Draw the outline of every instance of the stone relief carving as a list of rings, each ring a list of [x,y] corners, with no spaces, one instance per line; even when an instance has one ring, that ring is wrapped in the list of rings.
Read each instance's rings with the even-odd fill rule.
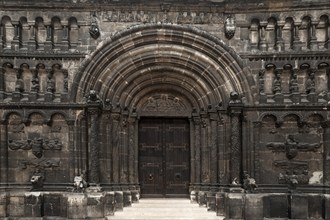
[[[20,165],[19,163],[21,169],[26,169],[29,167],[38,168],[42,169],[58,167],[60,163],[60,160],[40,158],[33,158],[35,159],[28,160],[24,160],[20,161]]]
[[[184,104],[178,97],[174,97],[170,96],[167,94],[161,94],[160,96],[156,96],[150,97],[148,98],[147,102],[143,108],[144,111],[149,112],[172,112],[170,111],[177,112],[181,112],[186,110],[186,108]]]
[[[144,11],[123,11],[117,10],[105,12],[103,19],[110,22],[130,22],[153,23],[162,23],[195,24],[205,24],[209,23],[218,24],[224,24],[224,18],[223,14],[215,13],[193,12],[179,11],[181,12],[169,12],[163,8],[163,11],[156,12]],[[164,7],[164,5],[161,6]]]
[[[308,72],[308,77],[306,81],[306,94],[314,94],[316,90],[315,87],[315,69],[309,69]]]
[[[299,93],[298,81],[297,78],[297,70],[291,70],[291,77],[290,81],[289,86],[290,93],[294,94]]]
[[[39,138],[34,138],[33,140],[29,139],[24,141],[18,140],[8,140],[8,147],[12,150],[20,150],[18,149],[25,150],[31,150],[32,148],[32,152],[37,158],[41,158],[43,155],[43,150],[61,150],[62,148],[62,143],[57,139],[51,139],[51,140]]]
[[[275,142],[269,143],[268,142],[267,147],[271,149],[275,152],[285,152],[288,159],[292,159],[296,157],[299,151],[318,151],[316,150],[320,147],[320,143],[311,143],[313,144],[305,143],[301,143],[296,140],[293,135],[288,135],[285,141],[286,142]]]
[[[281,75],[279,71],[277,70],[275,70],[275,77],[273,81],[273,94],[281,94],[282,87],[281,86]]]
[[[92,20],[91,25],[89,29],[89,32],[92,38],[97,39],[100,35],[100,31],[99,27],[97,23],[96,15],[95,14],[92,16]]]
[[[229,39],[230,39],[234,36],[236,28],[236,23],[235,18],[230,15],[226,18],[225,23],[225,36]]]
[[[289,184],[290,187],[294,189],[297,184],[308,184],[309,180],[308,175],[308,162],[304,161],[292,160],[297,156],[299,151],[305,152],[310,151],[316,151],[320,148],[321,144],[319,143],[304,143],[297,141],[293,135],[287,135],[285,142],[279,142],[267,143],[267,147],[271,149],[275,152],[285,152],[288,160],[278,160],[274,161],[274,166],[281,168],[284,171],[280,173],[278,177],[279,183],[285,184]]]

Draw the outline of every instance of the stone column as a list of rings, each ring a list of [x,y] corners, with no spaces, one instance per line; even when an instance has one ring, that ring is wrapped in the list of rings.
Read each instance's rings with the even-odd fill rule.
[[[29,39],[27,43],[28,51],[35,51],[36,49],[36,36],[35,38],[36,34],[36,29],[34,21],[33,23],[31,23],[29,24],[30,28],[30,34]]]
[[[69,173],[70,177],[68,178],[71,180],[73,180],[75,175],[79,175],[79,173],[76,173],[77,164],[75,164],[76,159],[75,144],[74,136],[75,132],[75,120],[67,120],[67,124],[69,128],[69,165],[70,168]]]
[[[64,24],[63,27],[63,32],[62,32],[63,34],[61,42],[61,50],[63,51],[67,51],[69,48],[69,41],[68,37],[69,39],[68,28],[68,24]],[[62,23],[63,25],[63,20]]]
[[[325,121],[327,122],[323,123],[324,133],[323,137],[324,149],[324,153],[323,172],[323,177],[324,185],[330,186],[330,168],[329,170],[330,164],[330,121]]]
[[[4,66],[0,67],[0,101],[3,101],[5,97],[5,73],[6,71]]]
[[[195,129],[194,133],[195,143],[195,174],[196,176],[195,183],[200,184],[201,182],[201,156],[200,152],[201,148],[201,134],[200,136],[201,128],[201,121],[200,117],[194,117],[193,120]]]
[[[301,49],[301,43],[299,37],[299,27],[301,24],[301,22],[294,22],[294,26],[293,31],[294,34],[293,39],[293,50],[298,51],[302,50]]]
[[[18,22],[12,22],[12,23],[14,27],[14,35],[13,39],[11,43],[11,49],[15,51],[18,51],[19,49],[19,34],[20,36],[19,31],[20,31],[19,24]]]
[[[312,50],[318,50],[318,43],[316,35],[316,25],[320,22],[317,20],[312,20],[311,23],[312,27],[311,28],[311,33],[310,48]]]
[[[267,25],[267,21],[263,22],[260,22],[260,27],[261,25],[260,32],[260,42],[259,47],[260,51],[267,51],[268,49],[268,45],[267,45],[265,33],[266,31],[265,29]]]
[[[69,77],[68,70],[66,69],[64,69],[62,70],[63,74],[63,93],[61,95],[61,101],[65,101],[64,102],[68,101],[68,96],[69,84],[68,86]]]
[[[52,50],[53,48],[52,35],[53,33],[51,24],[45,24],[46,28],[46,40],[44,44],[44,50],[47,51]]]
[[[130,117],[128,120],[129,125],[128,132],[129,132],[128,137],[129,138],[128,143],[128,173],[129,183],[132,184],[137,183],[134,181],[134,177],[136,174],[134,169],[135,153],[135,148],[137,147],[135,143],[135,130],[136,118],[134,117]]]
[[[98,105],[90,105],[92,106],[88,106],[88,112],[90,123],[90,135],[89,140],[90,160],[90,166],[89,181],[92,187],[93,186],[97,186],[100,182],[100,175],[99,152],[99,148],[98,144],[99,142],[98,137],[99,131],[98,127],[99,123],[99,116],[100,110]]]
[[[240,103],[232,103],[234,104],[230,104],[229,108],[231,119],[231,144],[230,165],[230,181],[232,181],[236,178],[237,182],[241,182],[242,156],[242,145],[241,141],[242,137],[241,127],[241,119],[242,109],[243,105]]]
[[[195,159],[195,146],[194,129],[194,124],[192,119],[190,117],[189,121],[190,125],[190,158],[190,181],[193,185],[195,183],[196,177],[196,173],[195,166],[196,168]]]
[[[0,30],[0,51],[3,51],[4,45],[5,47],[4,42],[4,38],[3,40],[4,36],[4,32],[3,34],[4,30],[4,27],[1,27]]]
[[[277,32],[277,36],[276,47],[277,51],[284,51],[285,49],[284,42],[282,36],[282,30],[285,24],[285,21],[278,21],[277,26],[278,24]]]
[[[217,179],[217,175],[218,171],[217,168],[218,159],[217,155],[218,155],[217,147],[217,143],[218,133],[217,128],[218,116],[216,112],[212,113],[210,113],[210,122],[211,132],[210,130],[211,136],[211,140],[210,159],[210,181],[212,184],[216,184],[218,182]]]
[[[1,120],[0,123],[0,184],[7,184],[8,176],[7,177],[8,161],[8,157],[7,130],[7,121],[5,120]]]
[[[112,166],[113,170],[112,169],[113,175],[113,179],[114,183],[119,183],[119,142],[118,131],[119,127],[120,115],[119,113],[113,113],[112,116],[112,125],[113,123],[112,132],[112,148],[113,162]]]

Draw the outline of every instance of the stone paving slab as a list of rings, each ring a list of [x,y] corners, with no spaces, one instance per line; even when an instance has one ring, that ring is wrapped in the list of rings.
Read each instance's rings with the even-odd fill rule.
[[[201,207],[197,204],[192,204],[189,199],[169,199],[140,199],[139,203],[135,203],[130,207],[125,207],[123,212],[115,212],[115,216],[108,216],[107,219],[120,220],[223,220],[223,217],[217,216],[215,212],[208,212],[206,207]]]

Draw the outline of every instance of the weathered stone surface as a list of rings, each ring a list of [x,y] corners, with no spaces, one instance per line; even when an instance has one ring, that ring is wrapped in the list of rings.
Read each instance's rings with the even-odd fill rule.
[[[274,218],[328,218],[328,197],[330,178],[330,130],[329,121],[330,81],[329,0],[301,1],[269,0],[263,2],[218,0],[152,1],[59,0],[51,2],[43,0],[20,1],[13,0],[0,2],[0,191],[0,218],[39,218],[43,215],[56,218],[102,218],[138,201],[140,196],[194,196],[199,205],[231,219]],[[74,176],[85,176],[88,190],[75,194],[68,193],[73,187]],[[243,178],[246,173],[261,187],[247,190],[247,194],[235,194],[233,189],[246,188]],[[158,122],[147,131],[140,126],[143,118]],[[186,120],[186,127],[173,126],[177,119]],[[143,158],[140,149],[145,149],[151,154]],[[146,187],[154,193],[147,194]],[[188,136],[180,135],[183,130]]]
[[[70,219],[83,219],[87,217],[87,196],[84,194],[69,194],[68,197],[68,201],[67,206],[68,204],[67,211],[67,217]]]

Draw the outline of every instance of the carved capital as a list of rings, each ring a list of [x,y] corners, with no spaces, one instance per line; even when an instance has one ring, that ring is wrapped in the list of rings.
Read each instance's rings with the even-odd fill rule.
[[[260,121],[254,121],[253,123],[253,127],[256,128],[260,128],[262,126],[262,122]]]

